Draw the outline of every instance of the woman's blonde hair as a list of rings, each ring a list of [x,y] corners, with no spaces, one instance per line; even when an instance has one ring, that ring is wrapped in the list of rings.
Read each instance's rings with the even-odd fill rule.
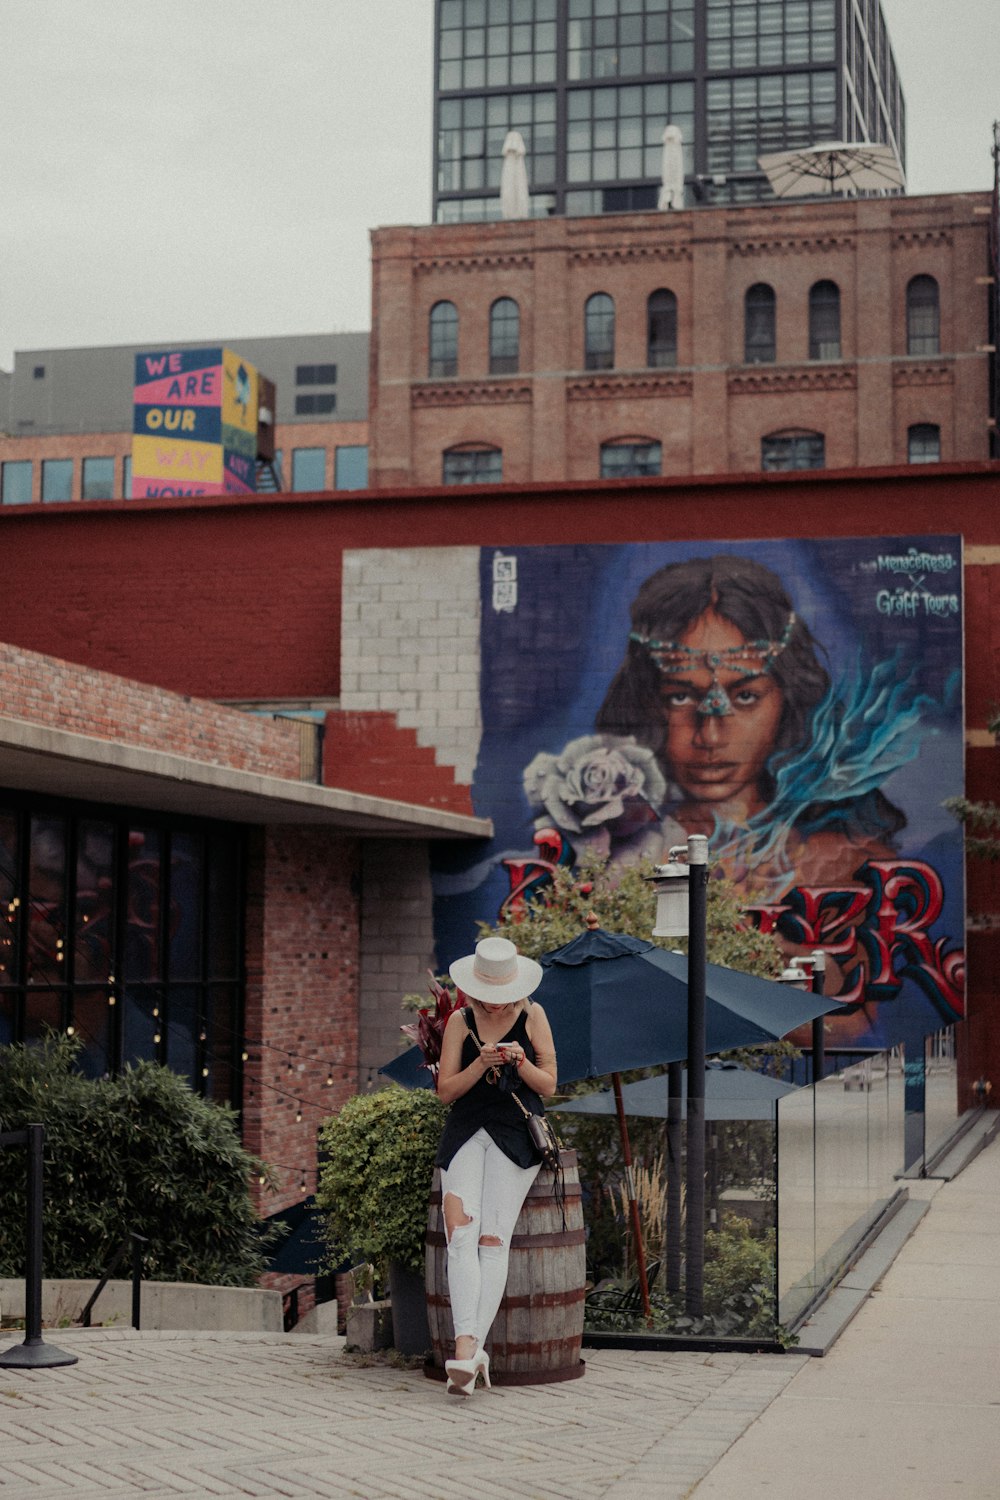
[[[464,995],[466,1002],[472,1005],[476,1013],[480,1015],[489,1015],[492,1007],[470,996]],[[513,1003],[518,1013],[528,1014],[533,1002],[530,997],[525,997]]]

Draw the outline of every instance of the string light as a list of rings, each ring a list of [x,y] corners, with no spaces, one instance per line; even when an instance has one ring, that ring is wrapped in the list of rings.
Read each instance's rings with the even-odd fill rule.
[[[296,1104],[296,1121],[301,1122],[304,1109],[313,1109],[322,1115],[329,1113],[330,1103],[302,1098],[262,1079],[253,1080],[248,1077],[245,1081],[249,1099],[255,1100],[254,1084]],[[243,1038],[240,1055],[243,1064],[250,1060],[249,1046],[280,1054],[287,1059],[286,1079],[295,1079],[297,1055],[286,1048],[259,1038]],[[151,1017],[158,1025],[152,1037],[153,1045],[160,1047],[165,1040],[161,1003],[151,1006]],[[109,1009],[117,1005],[117,996],[114,991],[115,975],[109,972],[106,982],[108,986],[106,1002]],[[55,938],[55,960],[61,964],[66,960],[66,938]],[[325,1088],[332,1088],[334,1084],[335,1064],[326,1063]],[[22,904],[20,896],[14,896],[6,902],[8,912],[12,917]],[[299,1072],[304,1072],[308,1065],[323,1066],[320,1059],[314,1057],[299,1061]],[[216,1030],[225,1035],[240,1036],[236,1029],[216,1021]],[[104,1043],[83,1026],[82,1031],[94,1045],[104,1047]],[[204,1045],[209,1039],[204,1024],[199,1030],[199,1041]],[[66,1036],[75,1036],[80,1029],[76,1024],[66,1026]],[[166,1028],[184,1033],[180,1024],[167,1020]],[[211,1068],[207,1064],[201,1068],[201,1078],[211,1077]],[[369,1069],[367,1084],[369,1090],[373,1085],[372,1073]],[[207,1052],[208,1062],[218,1062],[213,1053]],[[4,946],[11,947],[12,938],[3,938]],[[80,913],[84,920],[89,922],[89,913]],[[4,965],[0,972],[7,972]]]

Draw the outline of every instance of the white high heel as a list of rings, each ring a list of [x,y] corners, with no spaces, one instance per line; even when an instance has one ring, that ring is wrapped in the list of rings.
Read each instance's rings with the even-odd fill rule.
[[[470,1395],[475,1388],[478,1376],[482,1374],[486,1389],[491,1389],[489,1374],[489,1357],[484,1349],[479,1349],[470,1360],[450,1360],[446,1362],[445,1367],[447,1378],[447,1394]]]

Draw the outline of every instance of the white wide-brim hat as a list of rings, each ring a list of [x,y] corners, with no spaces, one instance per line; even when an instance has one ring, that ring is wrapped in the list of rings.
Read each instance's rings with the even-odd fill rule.
[[[515,944],[506,938],[491,937],[481,940],[477,945],[474,953],[453,962],[449,969],[450,976],[463,994],[488,1005],[503,1005],[528,997],[539,987],[543,974],[541,964],[518,954]]]

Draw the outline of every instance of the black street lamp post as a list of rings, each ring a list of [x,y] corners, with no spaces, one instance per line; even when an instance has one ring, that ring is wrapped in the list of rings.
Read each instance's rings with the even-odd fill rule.
[[[653,879],[658,898],[657,915],[653,936],[688,936],[687,1030],[687,1141],[685,1187],[685,1305],[688,1316],[701,1317],[703,1310],[705,1214],[705,1072],[708,861],[706,836],[691,834],[686,845],[670,849],[668,865],[658,866]],[[681,1070],[678,1066],[669,1073],[668,1156],[668,1221],[667,1272],[669,1291],[679,1290],[679,1236],[680,1178],[678,1166]],[[676,857],[686,854],[686,864]]]

